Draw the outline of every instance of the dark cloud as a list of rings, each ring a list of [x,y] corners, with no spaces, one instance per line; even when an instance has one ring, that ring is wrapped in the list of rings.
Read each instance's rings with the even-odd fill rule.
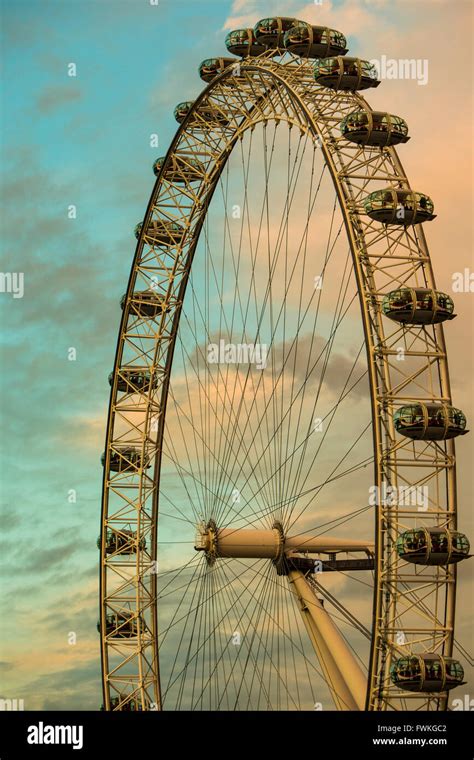
[[[58,596],[49,601],[44,611],[46,614],[35,622],[38,628],[42,628],[44,624],[48,623],[48,627],[73,626],[75,631],[78,626],[76,609],[82,605],[84,610],[80,614],[79,626],[85,635],[95,629],[95,625],[97,613],[98,585],[99,581],[97,555],[93,554],[91,565],[82,570],[77,565],[77,557],[74,565],[63,572],[61,567],[54,569],[54,565],[50,565],[53,570],[50,574],[34,574],[40,576],[41,581],[34,584],[22,582],[13,583],[12,577],[5,579],[1,600],[2,615],[8,615],[14,607],[17,623],[22,615],[29,624],[31,624],[30,609],[26,600],[40,598],[46,589],[51,588],[67,592],[62,596]],[[93,578],[97,579],[96,586],[91,590],[81,590],[81,581],[85,584]],[[24,581],[25,573],[19,575],[18,570],[21,563],[15,562],[16,571],[13,576],[18,576]],[[65,610],[71,610],[71,614],[64,614]]]
[[[297,341],[290,340],[278,343],[268,350],[267,369],[271,372],[274,365],[276,379],[283,370],[285,375],[294,378],[295,392],[306,381],[311,391],[317,391],[320,383],[323,389],[338,397],[347,383],[344,393],[349,390],[366,371],[365,354],[356,360],[337,350],[337,336],[332,347],[324,337],[308,335],[299,336]],[[198,373],[206,366],[207,352],[207,342],[190,350],[190,360]],[[348,396],[352,399],[357,400],[370,397],[366,379],[361,379]],[[212,334],[209,343],[218,343],[219,339],[229,340],[226,335]],[[253,342],[253,338],[247,337],[242,340],[234,338],[234,342]],[[262,371],[252,367],[252,371],[258,375]],[[247,367],[240,366],[240,371],[247,373]]]
[[[25,8],[19,3],[10,3],[10,8],[7,8],[8,4],[4,3],[2,11],[2,25],[4,28],[4,34],[9,46],[30,50],[34,46],[40,45],[47,48],[51,46],[55,42],[56,36],[50,24],[42,22],[36,17],[34,22],[25,13]]]
[[[78,550],[81,542],[77,541],[71,541],[62,545],[56,546],[49,548],[39,548],[28,546],[28,551],[25,551],[25,546],[18,544],[16,552],[19,562],[13,563],[10,570],[4,569],[3,571],[4,575],[35,574],[40,574],[48,571],[61,565],[72,557]]]
[[[337,396],[341,393],[347,380],[347,391],[366,370],[364,362],[360,359],[356,362],[333,348],[324,337],[306,335],[293,344],[290,340],[284,344],[278,344],[272,349],[274,353],[274,360],[277,376],[283,368],[295,378],[295,385],[304,383],[306,379],[312,389],[316,390],[321,382],[321,386]],[[362,380],[351,393],[352,398],[368,397],[366,384]]]
[[[57,109],[67,104],[78,101],[82,99],[82,92],[78,87],[74,78],[71,78],[71,83],[64,85],[57,85],[45,87],[43,91],[38,95],[36,104],[38,111],[42,114],[48,114]]]
[[[96,658],[91,659],[84,663],[79,664],[75,667],[60,671],[44,673],[27,684],[23,689],[23,693],[34,695],[36,704],[31,704],[28,709],[59,710],[100,710],[101,694],[99,647]]]
[[[35,621],[35,626],[43,632],[45,628],[55,632],[63,631],[63,637],[65,641],[69,631],[74,631],[81,640],[89,638],[97,632],[96,627],[98,616],[98,604],[88,609],[81,609],[80,612],[70,609],[70,605],[66,607],[67,601],[66,601],[62,611],[49,613]]]
[[[3,584],[1,600],[1,604],[5,611],[4,614],[8,614],[10,612],[13,605],[18,606],[18,601],[20,598],[31,599],[36,597],[41,594],[44,589],[44,582],[39,582],[33,584],[29,583],[25,584],[18,584],[6,591],[5,584]],[[8,582],[11,586],[11,581]]]
[[[12,530],[19,526],[22,520],[21,515],[9,510],[13,509],[8,504],[2,512],[1,516],[2,530],[5,532]]]

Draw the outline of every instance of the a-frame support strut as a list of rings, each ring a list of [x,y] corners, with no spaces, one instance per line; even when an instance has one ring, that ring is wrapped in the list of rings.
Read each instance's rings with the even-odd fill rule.
[[[288,577],[290,588],[296,597],[307,631],[314,648],[337,710],[364,710],[367,687],[367,678],[364,674],[348,645],[330,616],[314,593],[312,588],[300,570],[289,570]]]

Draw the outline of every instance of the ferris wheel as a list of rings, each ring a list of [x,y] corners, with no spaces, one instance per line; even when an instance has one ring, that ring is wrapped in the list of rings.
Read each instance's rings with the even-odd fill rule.
[[[435,218],[431,197],[411,187],[394,147],[409,140],[407,123],[399,115],[372,110],[360,92],[380,85],[373,64],[349,56],[343,33],[292,18],[275,17],[227,34],[226,45],[231,56],[205,59],[198,70],[206,85],[195,101],[178,103],[174,113],[179,126],[167,154],[154,162],[155,182],[143,220],[135,228],[137,244],[125,296],[113,371],[105,450],[101,531],[100,622],[105,710],[438,710],[447,708],[449,690],[463,683],[463,667],[453,651],[457,562],[469,557],[469,541],[457,528],[454,437],[467,433],[465,415],[452,404],[442,322],[454,319],[454,301],[437,288],[422,225]]]

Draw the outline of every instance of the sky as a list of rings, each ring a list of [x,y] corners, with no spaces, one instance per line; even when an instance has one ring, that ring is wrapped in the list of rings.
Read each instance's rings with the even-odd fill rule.
[[[469,33],[472,11],[470,1],[422,0],[323,0],[322,5],[302,2],[160,0],[157,6],[143,0],[61,0],[1,1],[1,142],[3,211],[1,216],[2,272],[24,272],[24,298],[0,292],[2,415],[3,447],[1,463],[2,567],[2,623],[0,645],[0,696],[25,699],[25,709],[96,709],[100,704],[99,650],[95,625],[98,613],[96,539],[99,531],[102,452],[109,390],[107,376],[112,366],[120,317],[119,300],[125,289],[135,244],[133,226],[142,218],[153,183],[152,164],[157,155],[163,155],[177,128],[172,109],[178,102],[195,98],[203,87],[196,71],[202,59],[225,52],[225,33],[269,15],[290,15],[339,29],[346,35],[351,51],[365,58],[414,58],[428,61],[429,81],[424,87],[415,81],[386,80],[368,96],[369,103],[407,118],[412,138],[400,155],[413,185],[432,196],[438,217],[426,231],[439,288],[451,293],[452,275],[472,266],[472,44]],[[472,292],[455,293],[457,319],[446,329],[454,401],[472,421]],[[458,445],[460,528],[472,536],[472,435]],[[472,652],[468,610],[472,596],[472,573],[462,565],[457,620],[459,639]],[[150,146],[150,135],[158,134],[159,149]],[[76,218],[67,218],[70,205],[76,206]],[[67,76],[73,63],[77,76]]]

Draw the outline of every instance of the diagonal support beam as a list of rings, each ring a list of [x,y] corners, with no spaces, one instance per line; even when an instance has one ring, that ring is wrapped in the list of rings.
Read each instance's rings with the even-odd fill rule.
[[[335,704],[336,709],[345,711],[350,710],[364,710],[367,687],[367,679],[337,627],[314,593],[302,572],[298,570],[290,570],[288,574],[290,589],[296,597],[307,631],[314,648]]]

